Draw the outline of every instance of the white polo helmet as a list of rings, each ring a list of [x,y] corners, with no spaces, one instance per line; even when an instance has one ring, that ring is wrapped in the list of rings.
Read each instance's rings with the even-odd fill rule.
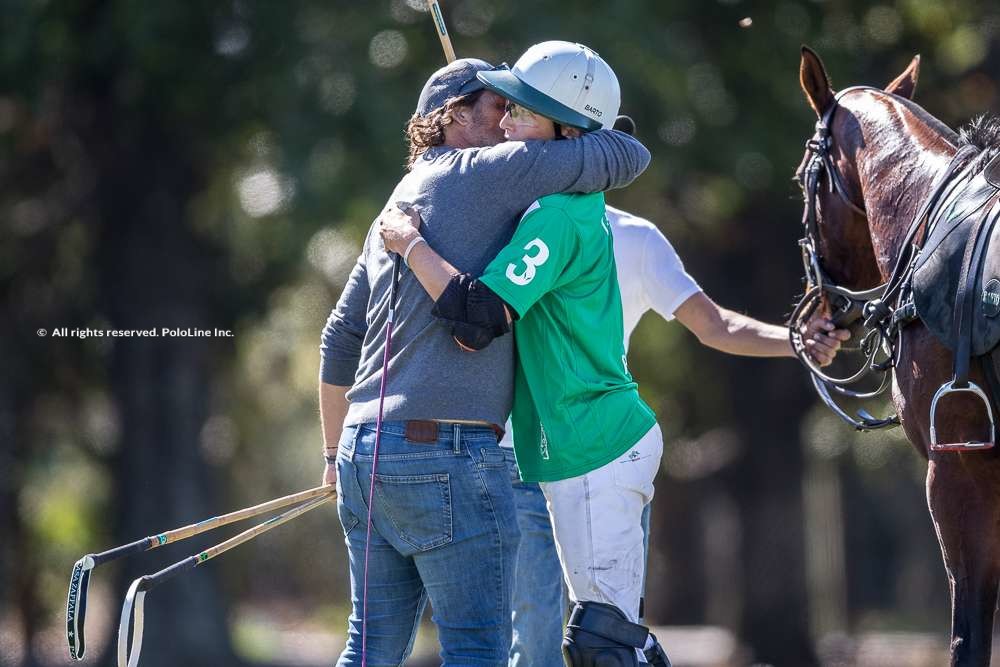
[[[562,41],[547,41],[532,46],[520,57],[512,68],[502,67],[494,70],[478,72],[477,76],[487,88],[516,103],[557,123],[589,131],[613,126],[620,107],[620,87],[614,71],[596,52],[583,45]]]

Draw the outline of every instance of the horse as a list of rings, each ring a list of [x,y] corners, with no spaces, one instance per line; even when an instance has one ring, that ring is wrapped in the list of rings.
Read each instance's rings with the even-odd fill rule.
[[[982,399],[970,393],[952,394],[938,404],[935,397],[948,382],[956,355],[913,314],[895,319],[892,304],[882,300],[886,283],[900,284],[900,272],[909,268],[913,240],[926,232],[927,200],[937,197],[958,170],[976,171],[1000,150],[1000,123],[980,120],[958,134],[912,101],[919,73],[920,57],[916,55],[905,70],[884,88],[856,87],[835,94],[820,56],[807,47],[801,49],[800,86],[820,122],[795,175],[806,194],[805,221],[811,214],[815,238],[804,239],[807,278],[821,276],[848,294],[843,310],[853,310],[867,320],[869,333],[880,321],[885,325],[869,347],[886,349],[880,360],[869,354],[871,365],[886,371],[897,417],[880,420],[860,411],[858,421],[838,412],[860,430],[900,424],[908,440],[927,461],[926,501],[943,557],[951,594],[950,664],[961,667],[990,664],[992,632],[1000,582],[1000,448],[992,448],[992,407],[996,405],[982,357],[973,360],[968,379],[985,390]],[[934,426],[950,440],[974,445],[941,451],[933,445]],[[816,290],[825,312],[831,313],[830,291]],[[826,403],[831,404],[828,386],[813,377]]]

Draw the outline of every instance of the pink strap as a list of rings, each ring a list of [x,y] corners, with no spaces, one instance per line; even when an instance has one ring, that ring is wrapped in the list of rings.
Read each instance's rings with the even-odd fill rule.
[[[366,667],[367,647],[367,614],[369,557],[372,528],[372,512],[374,496],[375,480],[380,442],[382,433],[383,409],[386,390],[395,304],[391,303],[387,318],[387,329],[383,363],[383,375],[381,379],[379,405],[376,424],[376,433],[373,454],[372,469],[368,503],[368,510],[363,575],[362,643],[362,667]]]

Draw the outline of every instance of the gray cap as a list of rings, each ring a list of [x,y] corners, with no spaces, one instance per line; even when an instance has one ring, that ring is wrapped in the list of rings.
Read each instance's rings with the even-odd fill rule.
[[[477,72],[495,69],[492,65],[482,60],[473,58],[463,58],[456,60],[435,72],[426,82],[421,92],[416,109],[417,115],[424,116],[443,106],[448,99],[482,90],[485,86],[477,78]]]

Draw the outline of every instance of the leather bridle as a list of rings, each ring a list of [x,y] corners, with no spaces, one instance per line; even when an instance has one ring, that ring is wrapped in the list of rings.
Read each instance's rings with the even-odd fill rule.
[[[868,219],[864,201],[860,206],[852,200],[833,156],[834,138],[832,132],[833,119],[843,97],[853,92],[876,91],[884,95],[892,95],[875,87],[857,86],[841,90],[817,122],[815,134],[805,143],[809,156],[799,179],[804,197],[803,227],[805,236],[798,242],[802,251],[806,290],[789,318],[789,336],[795,354],[810,372],[812,382],[821,400],[839,417],[860,432],[897,426],[900,422],[896,414],[879,419],[862,409],[853,417],[837,403],[833,396],[864,400],[876,398],[884,393],[891,383],[892,373],[899,355],[900,329],[917,318],[909,287],[916,258],[929,231],[926,227],[919,243],[915,237],[957,169],[974,149],[966,146],[956,154],[909,227],[892,273],[885,283],[867,290],[852,290],[836,284],[824,269],[819,251],[819,222],[817,210],[821,178],[825,173],[830,191],[855,213]],[[865,357],[864,363],[852,374],[845,377],[834,377],[823,371],[807,353],[799,330],[825,304],[829,307],[832,321],[840,329],[864,320],[859,345]],[[849,387],[879,373],[881,377],[875,390],[857,390]]]

